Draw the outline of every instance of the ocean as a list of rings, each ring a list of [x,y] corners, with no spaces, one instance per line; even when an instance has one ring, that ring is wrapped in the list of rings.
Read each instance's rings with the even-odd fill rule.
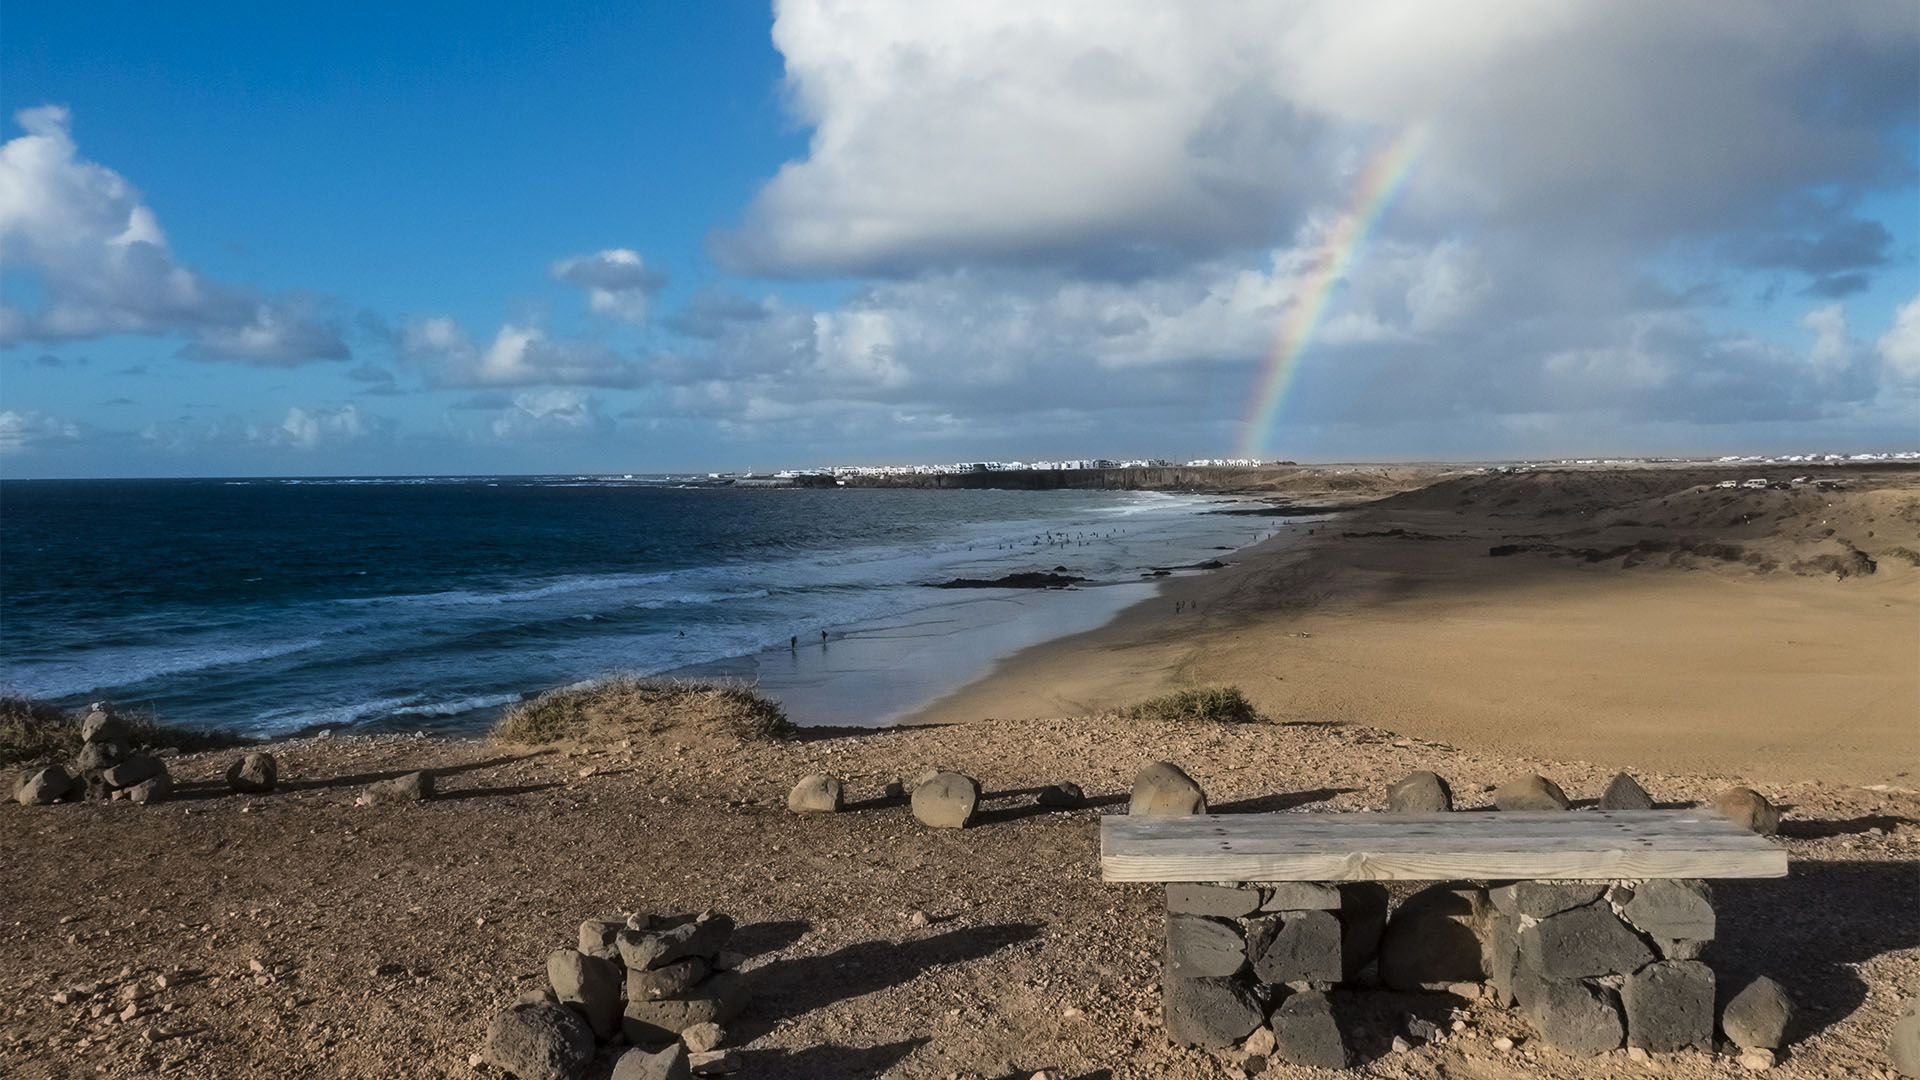
[[[985,671],[993,661],[1030,642],[1097,626],[1121,607],[1150,595],[1153,568],[1189,566],[1250,542],[1274,527],[1271,519],[1211,513],[1231,500],[1133,492],[738,488],[684,485],[673,478],[495,477],[438,479],[11,481],[0,484],[0,690],[74,706],[104,698],[182,723],[266,736],[315,730],[473,732],[523,696],[616,673],[738,676],[758,683],[802,722],[881,723]],[[1060,568],[1088,582],[1065,590],[939,589],[937,582]]]

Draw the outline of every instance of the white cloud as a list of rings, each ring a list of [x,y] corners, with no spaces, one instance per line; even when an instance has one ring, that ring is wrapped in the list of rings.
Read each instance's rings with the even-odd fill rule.
[[[1810,311],[1801,320],[1801,325],[1813,335],[1813,341],[1807,353],[1807,362],[1819,376],[1828,377],[1845,370],[1853,364],[1854,350],[1849,338],[1846,315],[1840,303],[1832,303]]]
[[[603,427],[607,421],[598,413],[596,401],[582,391],[570,389],[548,389],[515,393],[511,406],[501,411],[488,426],[494,439],[504,442],[571,437],[590,433]]]
[[[26,133],[0,145],[0,242],[9,269],[33,277],[41,305],[30,311],[0,300],[0,343],[88,339],[123,334],[187,336],[190,357],[276,367],[343,358],[349,354],[336,326],[317,315],[315,301],[298,297],[257,298],[247,291],[215,282],[175,260],[155,214],[123,176],[78,156],[65,107],[44,106],[20,111],[14,118]]]
[[[39,444],[77,440],[81,434],[79,426],[74,422],[33,411],[0,410],[0,452],[17,452]]]
[[[278,427],[268,432],[260,432],[260,440],[307,450],[383,436],[392,430],[391,421],[364,413],[355,406],[350,404],[339,408],[309,410],[292,406]]]
[[[551,266],[551,274],[556,279],[587,290],[590,311],[634,323],[645,322],[652,298],[667,283],[665,274],[646,267],[640,254],[632,250],[617,248],[558,260]]]
[[[975,260],[1110,268],[1154,251],[1177,260],[1266,245],[1355,185],[1358,166],[1392,133],[1417,126],[1431,136],[1409,191],[1413,218],[1468,214],[1494,225],[1548,229],[1563,243],[1607,246],[1757,227],[1784,243],[1798,227],[1831,234],[1846,206],[1805,199],[1786,221],[1778,207],[1810,185],[1884,182],[1901,167],[1888,156],[1884,124],[1909,118],[1919,26],[1899,0],[1821,7],[1780,0],[1732,5],[1596,0],[1540,5],[1491,0],[1314,0],[1285,4],[1168,4],[1150,0],[989,0],[943,5],[784,0],[774,23],[794,110],[813,130],[806,158],[788,163],[764,186],[738,229],[715,237],[720,253],[738,267],[776,273],[902,272]],[[1844,270],[1822,255],[1821,274]]]
[[[598,343],[576,339],[553,339],[537,325],[504,324],[485,348],[479,347],[453,319],[441,315],[408,321],[401,330],[395,347],[404,359],[426,366],[430,378],[439,385],[457,387],[502,387],[552,385],[631,387],[645,381],[645,371],[631,360]]]
[[[1888,369],[1901,379],[1920,380],[1920,293],[1897,309],[1892,327],[1876,342],[1878,354]]]

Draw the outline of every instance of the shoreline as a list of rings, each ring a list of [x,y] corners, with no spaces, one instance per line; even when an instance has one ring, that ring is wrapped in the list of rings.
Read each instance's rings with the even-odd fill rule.
[[[1859,492],[1794,496],[1782,491],[1729,493],[1680,469],[1672,477],[1595,500],[1592,478],[1538,479],[1532,507],[1499,513],[1432,488],[1297,525],[1239,554],[1238,566],[1165,584],[1160,593],[1092,631],[1032,646],[902,720],[909,726],[1093,714],[1169,690],[1201,684],[1237,684],[1263,714],[1285,723],[1358,723],[1486,751],[1599,762],[1622,768],[1731,772],[1778,781],[1912,782],[1920,767],[1920,739],[1910,721],[1920,707],[1920,568],[1898,552],[1919,550],[1920,472],[1865,474]],[[1877,572],[1840,579],[1818,568],[1838,542],[1829,520],[1881,555]],[[1629,549],[1626,555],[1589,561],[1549,550],[1489,558],[1502,541],[1563,535],[1586,546]],[[1736,497],[1807,503],[1757,527],[1723,528],[1718,503]],[[1704,551],[1719,545],[1745,551],[1745,562],[1729,563],[1673,548],[1676,536]],[[1641,565],[1635,543],[1672,548]]]

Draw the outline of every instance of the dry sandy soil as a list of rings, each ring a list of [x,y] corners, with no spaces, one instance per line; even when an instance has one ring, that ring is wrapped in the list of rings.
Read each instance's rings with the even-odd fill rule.
[[[1051,655],[1058,702],[1096,700],[1081,667],[1106,652],[1115,672],[1140,666],[1105,694],[1222,673],[1247,687],[1272,716],[1270,723],[1146,726],[1063,706],[1053,718],[975,707],[964,723],[740,744],[693,730],[634,744],[528,751],[475,740],[313,738],[273,746],[283,790],[263,797],[230,795],[218,780],[233,752],[181,756],[172,768],[184,783],[174,799],[144,807],[124,803],[0,808],[0,1076],[39,1077],[476,1077],[467,1056],[478,1049],[491,1011],[540,982],[545,952],[570,941],[580,919],[614,912],[726,910],[742,924],[736,937],[757,995],[733,1030],[742,1076],[827,1077],[1226,1077],[1213,1055],[1169,1047],[1157,1026],[1160,890],[1097,878],[1097,816],[1121,809],[1135,770],[1160,758],[1181,762],[1223,812],[1378,809],[1384,785],[1416,767],[1451,779],[1462,806],[1485,805],[1489,785],[1539,770],[1579,799],[1597,797],[1617,763],[1631,763],[1657,800],[1692,802],[1734,782],[1750,783],[1787,808],[1788,879],[1716,886],[1723,930],[1708,959],[1728,982],[1773,975],[1802,1005],[1802,1026],[1775,1074],[1794,1077],[1879,1076],[1899,1003],[1920,988],[1920,787],[1914,769],[1916,576],[1872,543],[1913,543],[1919,490],[1910,474],[1883,474],[1846,511],[1864,520],[1853,540],[1880,562],[1866,579],[1794,574],[1833,538],[1729,534],[1723,491],[1612,492],[1612,508],[1508,518],[1498,502],[1534,478],[1465,477],[1316,526],[1312,556],[1293,547],[1245,556],[1240,567],[1172,583],[1161,606],[1196,597],[1203,605],[1192,625],[1138,611],[1110,630],[1149,631],[1146,640],[1092,636]],[[1657,1073],[1687,1080],[1738,1074],[1731,1059],[1700,1054],[1572,1059],[1530,1038],[1517,1013],[1447,996],[1365,992],[1344,999],[1356,1018],[1354,1075],[1400,1078],[1610,1077]],[[1570,630],[1557,642],[1532,640],[1580,605],[1620,592],[1680,590],[1662,608],[1692,631],[1644,628],[1663,644],[1644,651],[1622,632],[1601,693],[1580,677],[1553,683],[1549,659],[1587,656]],[[1710,694],[1690,690],[1672,648],[1742,650],[1699,640],[1713,633],[1749,636],[1770,609],[1810,650],[1762,648],[1764,657],[1800,656],[1797,677],[1744,693],[1744,728]],[[1590,563],[1552,548],[1603,548],[1646,532],[1616,520],[1626,504],[1699,506],[1703,522],[1666,532],[1750,544],[1779,564],[1772,570],[1665,552],[1625,569],[1621,557]],[[886,780],[945,765],[979,776],[990,794],[979,823],[963,832],[920,828],[904,806],[877,798]],[[796,778],[818,769],[846,776],[858,800],[847,814],[798,818],[783,808]],[[416,806],[354,807],[357,788],[375,779],[418,768],[438,769],[441,798]],[[1400,653],[1442,647],[1420,633],[1421,615],[1484,606],[1433,631],[1454,638],[1452,662],[1437,654],[1407,661],[1451,685],[1419,690]],[[1456,1036],[1393,1054],[1388,1044],[1405,1013],[1467,1027]],[[1073,780],[1097,805],[1071,813],[1031,805],[1036,784]],[[1635,720],[1635,709],[1683,703],[1630,735],[1586,729]],[[1800,679],[1830,683],[1824,709],[1789,696]],[[970,693],[1038,677],[1021,660]],[[1492,559],[1489,544],[1538,543],[1551,547]],[[97,983],[93,997],[57,1005],[54,994]],[[140,1015],[117,1022],[130,987]]]

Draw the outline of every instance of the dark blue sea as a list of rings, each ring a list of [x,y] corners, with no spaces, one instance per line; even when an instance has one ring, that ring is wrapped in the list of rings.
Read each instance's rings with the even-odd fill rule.
[[[190,724],[268,734],[328,730],[471,730],[523,695],[617,673],[725,671],[764,681],[777,698],[794,681],[802,720],[876,723],[977,673],[1000,654],[1048,636],[1089,628],[1152,591],[1143,573],[1217,556],[1254,539],[1265,521],[1210,513],[1223,501],[1144,493],[679,487],[672,479],[506,478],[501,479],[10,481],[0,484],[0,690],[75,705],[104,698]],[[1062,567],[1091,581],[1071,591],[941,590],[937,581]],[[860,673],[828,662],[834,645],[893,679],[885,694],[862,694]],[[755,663],[753,657],[793,657],[792,665]]]

